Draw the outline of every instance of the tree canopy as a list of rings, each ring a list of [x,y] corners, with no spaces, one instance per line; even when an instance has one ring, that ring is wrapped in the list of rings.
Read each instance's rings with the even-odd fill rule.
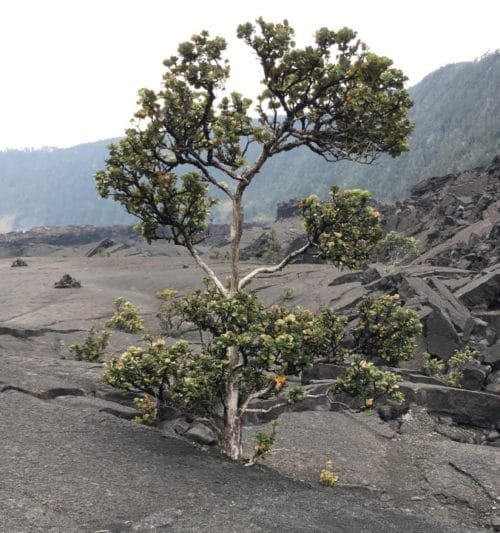
[[[202,410],[217,433],[224,452],[234,459],[241,458],[241,423],[251,401],[278,392],[286,381],[285,372],[296,372],[308,365],[316,354],[313,340],[331,325],[343,322],[326,312],[321,319],[305,311],[290,312],[281,306],[267,311],[253,295],[243,291],[257,275],[279,271],[308,248],[314,248],[319,256],[337,266],[354,268],[366,261],[381,235],[378,212],[369,205],[370,194],[360,190],[342,191],[332,188],[330,201],[322,203],[314,195],[301,203],[308,240],[274,265],[258,267],[241,273],[240,248],[244,217],[243,195],[268,160],[274,156],[303,146],[330,162],[349,160],[370,163],[383,152],[395,157],[408,148],[407,137],[413,127],[406,115],[411,103],[404,85],[405,78],[389,59],[370,53],[352,30],[345,28],[335,32],[324,27],[316,32],[314,45],[297,49],[289,22],[267,23],[262,18],[239,26],[236,33],[256,55],[263,73],[262,88],[252,109],[252,100],[239,93],[224,94],[231,68],[224,56],[227,41],[203,31],[178,46],[178,52],[163,62],[166,68],[161,91],[141,89],[134,123],[123,140],[111,147],[105,170],[95,175],[99,192],[103,197],[111,196],[140,219],[142,231],[147,240],[166,238],[186,247],[209,278],[208,290],[183,297],[172,307],[177,314],[193,323],[209,340],[196,355],[184,342],[165,349],[164,343],[149,340],[146,348],[130,348],[121,358],[108,364],[108,381],[120,387],[134,386],[191,410]],[[195,247],[203,240],[211,205],[210,187],[227,197],[232,205],[230,276],[227,284],[217,276]],[[322,345],[337,346],[337,336],[323,339]],[[253,160],[249,158],[251,146],[257,147]],[[395,380],[384,381],[392,391]]]

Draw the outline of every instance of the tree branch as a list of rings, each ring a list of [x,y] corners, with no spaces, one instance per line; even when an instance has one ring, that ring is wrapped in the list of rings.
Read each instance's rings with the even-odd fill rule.
[[[271,380],[264,388],[249,395],[247,399],[243,403],[239,409],[239,416],[243,415],[248,409],[250,402],[254,400],[262,397],[269,393],[274,388],[276,384],[274,380]]]
[[[226,299],[229,295],[229,291],[225,288],[223,284],[218,278],[214,271],[202,260],[200,254],[196,250],[192,244],[186,239],[185,245],[188,250],[200,268],[206,273],[209,278],[215,285],[219,291]]]
[[[254,270],[241,279],[238,288],[240,290],[250,283],[253,278],[261,274],[268,273],[273,273],[281,270],[295,258],[303,253],[313,245],[311,242],[308,242],[300,248],[292,252],[283,259],[279,264],[272,266],[267,266],[259,267]]]

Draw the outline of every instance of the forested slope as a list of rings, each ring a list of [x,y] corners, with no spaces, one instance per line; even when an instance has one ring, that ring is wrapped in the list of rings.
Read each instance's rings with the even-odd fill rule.
[[[329,164],[303,148],[275,157],[267,163],[248,192],[247,201],[247,220],[273,218],[277,202],[314,193],[325,196],[332,184],[370,189],[379,200],[393,200],[404,197],[411,187],[420,180],[433,175],[440,175],[487,164],[500,150],[500,50],[476,61],[448,65],[430,74],[410,90],[414,105],[411,114],[415,129],[410,140],[412,150],[397,159],[383,157],[371,166],[348,163]],[[99,199],[94,187],[93,174],[103,167],[110,139],[66,149],[29,150],[0,152],[0,231],[10,228],[22,229],[37,225],[93,224],[98,225],[129,223],[134,222],[119,205]],[[214,214],[214,221],[223,217],[223,208]]]

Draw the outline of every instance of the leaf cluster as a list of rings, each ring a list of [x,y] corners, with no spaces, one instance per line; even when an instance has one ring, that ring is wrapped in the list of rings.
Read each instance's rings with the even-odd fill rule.
[[[385,295],[375,298],[369,296],[364,299],[358,307],[359,317],[358,324],[353,328],[352,333],[356,343],[356,350],[371,359],[381,361],[391,366],[395,366],[400,361],[404,361],[411,358],[416,345],[415,336],[422,332],[422,325],[416,313],[399,305],[399,295]]]
[[[139,333],[144,331],[144,321],[139,313],[139,309],[133,304],[122,297],[120,297],[114,302],[115,312],[111,318],[106,324],[107,327],[129,333]]]
[[[305,222],[305,227],[309,240],[316,248],[316,255],[338,267],[357,268],[369,259],[372,250],[381,238],[380,213],[370,206],[371,195],[367,192],[355,189],[351,190],[340,191],[338,187],[332,187],[329,202],[320,202],[317,196],[313,195],[301,202],[300,206]]]
[[[74,343],[69,346],[69,350],[74,356],[76,360],[83,361],[95,362],[105,355],[105,352],[109,342],[110,332],[104,329],[100,334],[97,334],[94,326],[91,326],[88,331],[86,338],[83,343]]]
[[[453,387],[461,387],[461,383],[463,378],[463,372],[466,365],[477,359],[478,351],[468,346],[461,350],[456,350],[452,356],[446,362],[433,357],[427,353],[424,354],[424,372],[430,376],[435,377],[447,385]]]
[[[335,386],[333,388],[334,392],[345,392],[353,396],[361,399],[365,408],[371,408],[376,400],[383,396],[387,396],[399,403],[403,401],[404,397],[397,389],[402,378],[393,372],[378,368],[374,363],[369,361],[358,355],[354,355],[345,375],[337,378]]]
[[[194,353],[186,341],[179,341],[168,348],[163,339],[145,338],[146,347],[130,347],[118,358],[112,358],[106,362],[103,380],[114,387],[126,390],[139,390],[156,399],[158,405],[168,404],[186,412],[202,416],[214,416],[213,408],[222,393],[226,377],[227,362],[213,357],[205,353]]]

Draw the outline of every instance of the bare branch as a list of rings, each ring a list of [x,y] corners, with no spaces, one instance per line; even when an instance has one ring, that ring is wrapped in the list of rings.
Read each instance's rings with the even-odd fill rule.
[[[200,255],[189,241],[186,241],[185,245],[192,256],[195,260],[198,265],[206,273],[209,278],[215,285],[219,291],[223,296],[227,298],[229,294],[228,290],[226,289],[213,270],[202,260]]]
[[[239,409],[240,416],[248,411],[248,406],[250,402],[254,400],[262,397],[269,393],[276,385],[274,380],[271,380],[266,387],[249,395],[247,399],[243,403]],[[258,412],[253,410],[252,410],[252,412]]]
[[[255,408],[246,409],[245,412],[250,413],[259,413],[266,414],[271,412],[276,409],[284,406],[288,404],[284,403],[278,403],[266,409],[253,409]]]
[[[303,253],[313,245],[311,242],[307,242],[306,244],[287,255],[279,264],[272,266],[267,266],[259,267],[254,270],[241,279],[238,288],[240,290],[250,283],[252,279],[261,274],[268,273],[273,273],[281,270],[295,258]]]

